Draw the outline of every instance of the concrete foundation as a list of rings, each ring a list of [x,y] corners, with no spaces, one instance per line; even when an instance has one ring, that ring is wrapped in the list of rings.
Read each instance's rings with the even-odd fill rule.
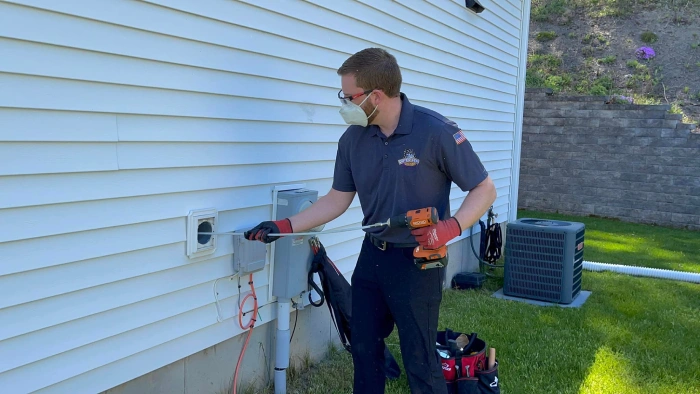
[[[237,362],[248,332],[235,337],[106,391],[100,394],[223,394],[230,393]],[[330,342],[339,347],[337,335],[331,321],[326,304],[321,307],[308,306],[297,312],[292,312],[290,322],[290,330],[294,329],[295,315],[299,313],[296,329],[290,345],[290,365],[302,366],[306,356],[313,361],[318,361],[325,357]],[[271,382],[274,369],[276,321],[255,327],[241,365],[239,373],[238,392],[242,393],[245,386],[252,385],[259,389]]]

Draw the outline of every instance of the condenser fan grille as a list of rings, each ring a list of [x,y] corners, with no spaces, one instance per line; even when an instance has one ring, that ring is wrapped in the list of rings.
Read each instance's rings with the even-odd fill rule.
[[[512,263],[510,274],[511,290],[523,295],[537,298],[558,299],[561,292],[562,262],[565,236],[560,233],[540,233],[532,231],[516,229],[510,235],[509,240],[512,244],[508,251],[509,259]]]
[[[580,230],[576,235],[576,243],[577,247],[574,255],[573,278],[573,287],[572,291],[574,299],[578,295],[581,289],[583,258],[583,250],[584,234],[584,230]]]
[[[582,223],[564,222],[557,221],[553,222],[529,219],[524,219],[508,225],[505,251],[506,267],[504,281],[504,294],[553,302],[569,303],[581,291],[584,227]]]

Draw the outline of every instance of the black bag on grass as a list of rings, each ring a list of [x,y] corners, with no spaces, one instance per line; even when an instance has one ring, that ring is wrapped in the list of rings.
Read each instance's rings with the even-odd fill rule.
[[[350,353],[352,344],[350,325],[352,305],[351,286],[327,255],[324,247],[316,237],[312,237],[309,241],[314,255],[308,275],[308,282],[316,291],[321,296],[321,300],[317,303],[313,302],[309,293],[309,302],[316,307],[322,306],[325,300],[329,310],[334,324],[345,349]],[[384,369],[387,379],[396,379],[400,377],[401,372],[398,364],[387,346],[385,344],[384,355]],[[313,279],[313,273],[318,274],[323,289],[319,289]]]

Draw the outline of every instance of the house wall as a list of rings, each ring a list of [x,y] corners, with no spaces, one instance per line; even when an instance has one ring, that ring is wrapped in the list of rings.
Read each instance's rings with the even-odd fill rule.
[[[270,218],[273,186],[300,182],[324,195],[330,187],[337,140],[346,128],[339,115],[337,67],[351,54],[370,45],[390,49],[403,68],[404,91],[413,102],[437,110],[460,124],[496,183],[498,196],[493,208],[503,222],[510,215],[514,147],[517,141],[518,84],[522,85],[521,62],[521,14],[526,5],[518,1],[483,2],[488,10],[478,16],[465,10],[460,1],[304,1],[115,1],[111,2],[28,0],[0,2],[0,193],[0,275],[0,393],[95,393],[138,381],[189,393],[205,390],[194,385],[193,370],[200,368],[199,380],[214,385],[230,379],[243,331],[237,320],[238,289],[235,280],[218,280],[217,288],[224,321],[218,323],[213,287],[216,280],[232,275],[232,242],[221,242],[215,254],[194,263],[185,257],[185,217],[191,209],[217,207],[221,232],[242,228]],[[276,313],[268,290],[269,266],[253,276],[261,307],[253,345],[246,352],[246,360],[260,360],[259,344],[270,350]],[[295,334],[294,357],[312,345],[314,355],[336,336],[322,308],[303,309],[300,320],[319,329]],[[363,238],[361,231],[320,237],[330,255],[349,279]],[[360,223],[362,215],[357,199],[347,212],[326,226],[326,230]],[[216,369],[203,367],[208,361],[197,361],[214,352],[225,359]],[[453,256],[464,255],[467,232],[450,246]],[[466,194],[454,187],[450,196],[454,212]],[[473,263],[452,259],[453,271]],[[263,375],[258,369],[242,377],[244,381]],[[138,384],[121,392],[141,392]]]

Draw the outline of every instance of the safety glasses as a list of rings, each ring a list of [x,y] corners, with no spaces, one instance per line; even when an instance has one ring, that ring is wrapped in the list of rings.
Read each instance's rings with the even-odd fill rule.
[[[338,98],[340,99],[341,103],[345,104],[347,101],[351,101],[363,95],[370,94],[373,90],[374,89],[363,91],[365,92],[358,93],[354,95],[348,96],[343,96],[343,92],[341,88],[338,93]]]

